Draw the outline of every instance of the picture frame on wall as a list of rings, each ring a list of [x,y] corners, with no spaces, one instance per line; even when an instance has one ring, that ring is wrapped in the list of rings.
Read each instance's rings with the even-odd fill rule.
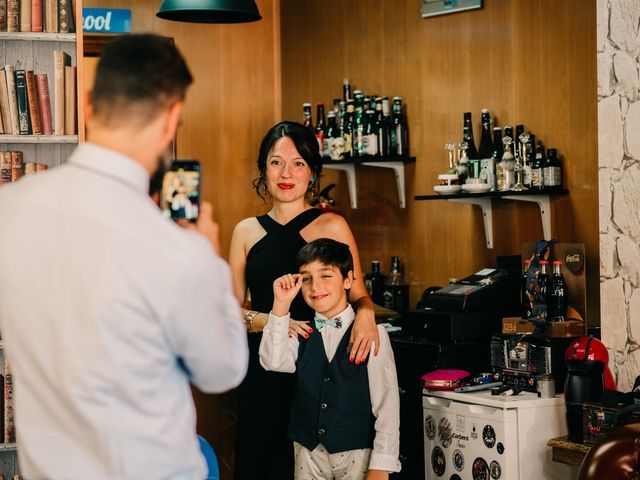
[[[479,9],[482,7],[482,0],[422,0],[421,14],[423,18],[464,11],[468,10]]]

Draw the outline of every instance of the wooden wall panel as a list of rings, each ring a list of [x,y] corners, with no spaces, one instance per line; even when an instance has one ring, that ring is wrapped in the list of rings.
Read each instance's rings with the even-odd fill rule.
[[[215,216],[220,226],[221,247],[226,257],[233,227],[240,219],[261,213],[266,208],[251,189],[251,181],[256,175],[255,161],[261,137],[280,117],[281,99],[280,95],[279,20],[278,0],[256,0],[263,19],[255,23],[235,25],[206,25],[171,22],[154,17],[161,0],[87,0],[85,7],[116,8],[132,9],[132,30],[136,32],[151,32],[172,38],[185,57],[195,80],[188,93],[177,141],[178,157],[199,159],[202,163],[202,198],[213,203]],[[213,444],[219,459],[223,480],[231,479],[235,436],[235,402],[233,393],[224,395],[207,395],[194,391],[198,414],[198,431]],[[92,84],[95,59],[87,58],[85,64],[87,68],[87,86]]]
[[[300,120],[303,101],[331,103],[332,99],[340,96],[343,77],[366,93],[400,95],[406,100],[409,123],[411,153],[418,159],[407,175],[407,210],[399,209],[393,172],[368,167],[358,171],[358,210],[350,210],[344,176],[334,171],[325,171],[323,182],[337,182],[336,196],[357,237],[365,272],[373,258],[379,258],[387,270],[390,256],[398,253],[407,264],[413,304],[426,286],[445,284],[450,277],[460,278],[495,261],[495,255],[519,254],[521,243],[542,239],[542,225],[533,203],[494,202],[494,250],[485,249],[481,214],[475,207],[441,201],[413,202],[413,194],[431,194],[436,175],[448,167],[443,145],[449,140],[461,141],[463,111],[473,111],[475,140],[479,142],[481,108],[488,107],[500,125],[523,123],[548,147],[557,147],[561,155],[570,196],[554,205],[555,237],[563,241],[583,242],[586,246],[590,324],[599,322],[596,109],[596,1],[515,0],[505,1],[485,0],[483,9],[425,19],[420,18],[420,2],[413,0],[329,0],[317,1],[281,0],[282,88],[284,118]]]

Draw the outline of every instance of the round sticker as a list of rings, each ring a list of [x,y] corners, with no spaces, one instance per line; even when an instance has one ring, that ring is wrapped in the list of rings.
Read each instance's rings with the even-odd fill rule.
[[[489,468],[487,462],[483,458],[479,457],[474,460],[472,467],[472,474],[473,480],[489,480]]]
[[[446,469],[446,460],[445,455],[442,449],[437,445],[433,450],[431,456],[431,462],[434,473],[438,476],[442,476]]]
[[[496,442],[496,436],[494,428],[490,425],[486,425],[483,430],[482,436],[483,440],[484,443],[487,448],[493,448]]]
[[[436,426],[435,421],[433,416],[429,415],[425,418],[424,424],[424,428],[425,432],[429,440],[434,440],[436,433]]]
[[[498,454],[503,454],[504,450],[504,445],[500,442],[499,441],[496,447]]]
[[[501,476],[501,468],[500,464],[496,461],[491,461],[489,469],[491,478],[495,480],[499,479]]]
[[[450,480],[462,480],[460,476],[456,474],[453,474],[450,478]]]
[[[438,425],[438,436],[441,443],[444,448],[447,448],[451,443],[453,434],[450,421],[444,416],[440,421]]]
[[[462,452],[458,449],[456,449],[453,453],[453,464],[456,470],[458,471],[462,471],[464,467],[464,457]]]

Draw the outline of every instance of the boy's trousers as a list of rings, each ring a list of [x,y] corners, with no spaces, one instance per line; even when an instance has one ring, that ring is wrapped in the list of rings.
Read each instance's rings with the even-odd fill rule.
[[[331,455],[321,443],[312,451],[294,441],[295,475],[295,480],[364,480],[368,470],[369,461],[371,453],[371,449],[361,449],[342,452]]]

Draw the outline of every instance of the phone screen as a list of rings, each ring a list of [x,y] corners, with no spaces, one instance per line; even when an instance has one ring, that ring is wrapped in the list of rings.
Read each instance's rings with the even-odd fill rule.
[[[186,219],[190,221],[195,221],[198,217],[200,201],[200,163],[196,160],[177,160],[172,163],[171,169],[165,173],[162,186],[161,208],[165,217],[175,220]]]

